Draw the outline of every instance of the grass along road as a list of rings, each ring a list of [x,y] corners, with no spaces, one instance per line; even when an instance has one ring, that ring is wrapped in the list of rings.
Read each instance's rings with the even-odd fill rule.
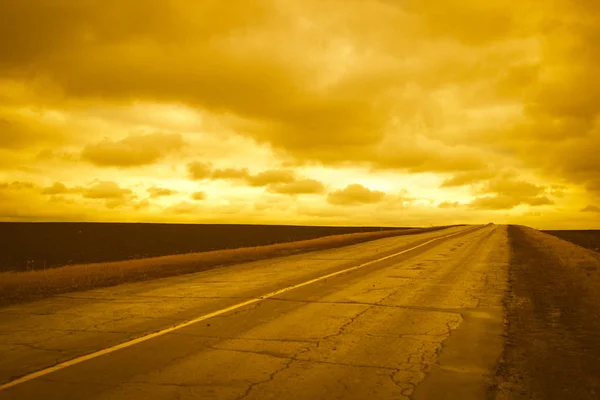
[[[341,247],[389,237],[444,231],[438,227],[406,230],[392,230],[329,236],[322,238],[263,246],[232,249],[113,262],[64,266],[59,268],[21,272],[0,272],[0,306],[15,303],[34,300],[69,292],[112,286],[128,282],[142,281],[197,272],[221,266],[267,259],[294,254]]]

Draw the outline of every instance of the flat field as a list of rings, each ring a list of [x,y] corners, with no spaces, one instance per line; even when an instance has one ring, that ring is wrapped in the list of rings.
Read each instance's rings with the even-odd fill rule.
[[[116,261],[89,262],[44,269],[25,267],[0,270],[0,305],[37,299],[68,292],[111,286],[127,282],[141,281],[171,276],[193,273],[220,266],[243,263],[320,250],[328,250],[395,236],[409,236],[439,230],[443,227],[430,227],[432,228],[380,229],[368,232],[360,232],[330,235],[311,239],[291,241],[293,236],[274,244],[264,244],[251,247],[246,245],[236,246],[230,242],[226,247],[228,236],[222,236],[221,249],[191,252]],[[35,242],[22,240],[26,243],[15,242],[13,248],[4,244],[6,252],[0,254],[14,254],[16,249],[21,249],[22,255],[30,257],[28,249],[34,254],[37,249],[26,244]],[[74,245],[65,243],[63,248],[46,246],[50,255],[54,249],[65,255],[70,251],[81,256],[80,250]],[[116,252],[104,242],[99,241],[109,256],[122,255],[124,251]],[[94,241],[83,242],[95,255],[102,256],[94,251]],[[290,227],[272,226],[272,230],[292,228],[312,229],[308,227]],[[131,235],[126,241],[133,244],[139,239]],[[199,236],[195,238],[201,247],[204,236]],[[258,232],[262,226],[253,230],[249,229],[248,235]],[[254,243],[261,243],[259,239],[248,236],[249,240],[254,239]],[[112,243],[117,249],[119,245],[111,236]],[[214,243],[214,235],[205,241]],[[118,234],[123,238],[123,231]],[[320,232],[328,232],[325,228]]]
[[[395,229],[409,230],[409,228],[349,227],[262,225],[159,224],[141,223],[0,223],[0,271],[31,271],[67,265],[116,261],[248,247],[252,247],[312,239],[334,235]]]
[[[600,230],[547,230],[542,232],[552,235],[580,246],[600,253]]]

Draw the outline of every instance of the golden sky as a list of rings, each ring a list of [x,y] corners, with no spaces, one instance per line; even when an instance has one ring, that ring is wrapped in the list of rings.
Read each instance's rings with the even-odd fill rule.
[[[541,228],[600,228],[600,2],[593,0],[438,0],[3,0],[0,5],[0,221],[123,221],[260,223],[422,226],[458,223],[519,223]]]

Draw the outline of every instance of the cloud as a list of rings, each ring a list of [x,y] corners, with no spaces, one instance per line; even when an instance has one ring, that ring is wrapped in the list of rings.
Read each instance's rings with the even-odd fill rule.
[[[216,169],[209,173],[208,177],[213,179],[232,180],[248,180],[252,178],[247,168],[238,169],[232,168],[226,168],[224,169]]]
[[[0,183],[0,189],[9,190],[23,190],[32,189],[36,188],[36,184],[32,182],[14,181],[9,183],[8,182],[4,182]]]
[[[504,40],[510,35],[517,24],[516,15],[524,10],[514,3],[507,0],[499,0],[487,2],[481,2],[477,0],[448,0],[438,3],[423,2],[418,0],[408,0],[405,4],[407,9],[422,17],[426,23],[426,29],[433,35],[456,40],[467,44],[482,45],[488,45],[496,41]]]
[[[510,196],[485,196],[476,198],[468,204],[470,207],[478,209],[497,210],[510,209],[520,204],[520,200],[514,198]]]
[[[96,144],[86,146],[81,153],[82,158],[98,166],[109,167],[132,167],[153,164],[169,153],[177,151],[184,147],[185,142],[180,134],[169,134],[156,133],[152,134],[144,134],[132,135],[117,141],[113,141],[106,139]]]
[[[206,195],[205,193],[201,191],[199,191],[192,193],[191,196],[190,196],[192,200],[198,201],[206,199]]]
[[[580,212],[589,212],[600,213],[600,207],[592,205],[589,205],[580,210],[582,211]]]
[[[125,189],[121,188],[118,184],[112,181],[99,181],[84,189],[83,188],[82,194],[84,198],[93,199],[121,200],[129,197],[133,196],[133,192],[129,189]]]
[[[462,204],[456,201],[454,202],[445,201],[438,204],[438,208],[456,208],[462,206]]]
[[[523,166],[541,171],[547,176],[553,176],[569,183],[585,186],[591,195],[600,195],[600,186],[592,185],[600,173],[600,162],[596,149],[600,146],[599,111],[597,106],[600,101],[600,83],[597,78],[597,67],[600,57],[598,46],[600,8],[598,2],[588,2],[584,7],[582,2],[558,1],[554,10],[548,9],[541,19],[541,27],[553,25],[553,29],[539,29],[539,55],[535,63],[537,66],[526,81],[520,84],[520,92],[527,94],[521,98],[525,117],[499,137],[495,146],[514,155]]]
[[[303,179],[295,181],[276,183],[269,184],[268,189],[269,192],[283,194],[291,195],[306,194],[320,194],[325,192],[325,186],[320,182],[316,180],[312,179]]]
[[[135,210],[141,210],[147,208],[151,205],[147,199],[136,201],[137,195],[130,189],[120,187],[119,184],[113,181],[101,181],[97,180],[86,187],[78,186],[69,188],[63,182],[57,182],[44,188],[39,192],[43,195],[48,195],[52,196],[50,201],[55,202],[61,202],[66,204],[81,205],[86,204],[74,198],[66,198],[59,195],[70,194],[79,194],[83,199],[96,200],[104,200],[107,208],[112,209],[124,206],[130,206]],[[149,190],[149,191],[154,194],[159,193]],[[150,195],[151,198],[158,197]]]
[[[565,196],[565,192],[568,188],[564,185],[559,185],[553,184],[548,187],[546,191],[549,195],[554,196],[552,197],[562,198]]]
[[[343,211],[338,209],[328,209],[306,208],[301,208],[299,211],[300,214],[321,219],[339,219],[347,216]]]
[[[444,173],[466,171],[478,171],[488,168],[488,163],[482,155],[481,150],[476,150],[464,145],[450,145],[437,138],[420,137],[416,135],[407,135],[401,131],[389,134],[370,151],[367,149],[357,150],[357,154],[352,156],[353,160],[369,165],[374,169],[403,170],[410,172],[429,172]]]
[[[126,189],[111,181],[95,181],[85,186],[68,186],[60,182],[42,188],[34,182],[26,182],[16,181],[9,183],[0,183],[0,214],[4,219],[20,221],[106,221],[106,215],[111,214],[118,220],[131,220],[127,218],[119,219],[119,216],[128,216],[127,212],[144,208],[144,201],[136,202],[136,196],[130,189]],[[121,207],[129,207],[127,211],[111,211]],[[73,196],[62,196],[66,194],[73,194]]]
[[[444,188],[449,187],[453,187],[467,185],[490,179],[496,175],[492,171],[480,170],[474,170],[455,174],[451,177],[445,179],[442,183],[440,187]]]
[[[531,197],[536,196],[545,192],[546,187],[537,185],[524,181],[516,180],[509,178],[508,179],[500,177],[488,181],[483,187],[478,190],[479,193],[495,193],[500,195],[520,197]]]
[[[179,168],[200,154],[204,162],[236,167],[220,169],[207,164],[188,166],[191,180],[226,180],[220,198],[244,185],[275,193],[318,192],[324,184],[308,184],[299,167],[323,167],[323,183],[361,181],[403,185],[414,177],[414,196],[436,198],[428,206],[441,215],[439,200],[473,193],[472,207],[509,209],[517,205],[542,206],[562,198],[560,206],[571,210],[600,199],[600,112],[599,49],[600,3],[591,1],[516,2],[508,0],[387,1],[307,0],[302,1],[234,0],[228,2],[181,0],[92,1],[60,0],[60,7],[43,0],[5,0],[0,18],[0,180],[14,171],[41,186],[59,180],[85,182],[98,175],[96,167],[118,167],[106,177],[121,185],[132,177],[119,169],[154,164],[150,177],[136,171],[143,189],[158,179],[179,188]],[[336,181],[340,169],[368,171],[368,178],[347,175]],[[260,150],[260,157],[249,157],[244,147],[248,143]],[[585,215],[564,213],[560,218],[583,222]],[[388,213],[389,192],[378,206],[378,212]],[[225,145],[217,150],[205,144],[216,138]],[[268,169],[272,165],[289,165],[298,170]],[[169,132],[182,134],[141,134],[136,132]],[[423,180],[403,173],[423,173]],[[227,141],[229,133],[244,139]],[[514,171],[517,176],[505,177],[504,170]],[[568,189],[551,186],[563,182]]]
[[[408,190],[402,189],[395,193],[386,193],[384,198],[382,200],[378,205],[376,210],[379,212],[393,212],[396,210],[401,210],[406,209],[418,202],[424,200],[411,196]],[[429,204],[433,204],[431,200],[429,200]]]
[[[11,182],[0,182],[0,218],[5,221],[72,221],[81,220],[82,215],[81,209],[70,201],[66,200],[61,196],[46,196],[41,193],[42,189],[38,184],[28,181],[15,181]]]
[[[143,200],[136,202],[134,202],[133,207],[133,209],[137,211],[146,209],[150,207],[152,205],[148,199],[143,199]]]
[[[498,210],[507,209],[511,209],[522,204],[533,206],[551,205],[555,202],[543,194],[547,192],[547,187],[542,185],[536,185],[532,183],[512,178],[514,174],[505,174],[487,181],[475,190],[476,194],[486,196],[477,197],[469,203],[470,207],[478,209]]]
[[[33,140],[31,133],[22,126],[14,122],[4,119],[0,119],[0,148],[15,149],[25,147],[27,143]]]
[[[209,163],[196,162],[192,162],[187,165],[190,179],[197,180],[202,180],[211,178],[213,175],[213,166]]]
[[[585,187],[588,191],[593,193],[597,195],[600,195],[600,179],[594,178],[596,179],[591,179],[586,182]]]
[[[294,171],[286,170],[269,170],[261,172],[255,175],[249,175],[246,179],[248,183],[252,186],[256,186],[261,187],[270,185],[275,184],[288,184],[294,182],[296,179],[296,175]]]
[[[237,168],[214,169],[210,163],[192,162],[187,165],[189,177],[194,180],[227,180],[243,182],[252,187],[266,187],[268,192],[292,195],[301,194],[317,194],[322,193],[326,190],[324,184],[314,179],[300,178],[295,171],[287,169],[272,169],[253,174],[246,168],[236,169]]]
[[[527,199],[523,201],[524,203],[532,206],[551,205],[555,204],[555,202],[547,197],[548,196],[537,196],[539,197],[535,197]]]
[[[75,0],[65,0],[58,11],[40,0],[32,0],[27,6],[12,0],[4,12],[7,23],[3,24],[2,37],[16,39],[0,41],[0,52],[7,55],[0,69],[14,79],[27,80],[29,70],[43,76],[56,91],[71,99],[117,103],[141,99],[164,103],[180,103],[218,115],[232,115],[246,122],[240,132],[302,162],[315,161],[328,165],[350,162],[363,163],[375,168],[446,172],[479,169],[487,162],[480,149],[472,149],[468,141],[463,143],[430,133],[445,125],[440,110],[444,101],[434,95],[453,84],[468,91],[464,76],[489,82],[499,73],[482,61],[481,72],[473,64],[489,51],[484,49],[469,57],[473,49],[447,42],[446,34],[462,42],[467,37],[493,40],[489,30],[508,33],[519,19],[506,12],[506,7],[469,5],[473,10],[450,6],[444,7],[470,22],[467,29],[452,29],[454,18],[440,17],[435,8],[409,3],[403,6],[386,1],[364,2],[331,1],[325,8],[318,0],[275,6],[268,0],[237,1],[232,4],[180,0],[173,2],[109,2],[100,7]],[[126,143],[108,141],[87,147],[85,158],[99,165],[128,166],[150,163],[158,158],[155,151],[136,155]],[[500,50],[499,59],[511,58],[517,50]],[[432,27],[444,27],[441,41],[437,32],[427,32]],[[46,15],[44,23],[38,20],[40,14]],[[235,15],[226,11],[235,6]],[[503,25],[504,16],[511,22]]]
[[[329,193],[327,200],[330,204],[337,205],[351,205],[372,204],[381,201],[385,195],[385,193],[380,191],[373,191],[359,184],[350,184],[345,188]]]
[[[263,171],[254,175],[250,173],[247,168],[233,168],[215,169],[210,163],[194,162],[188,163],[188,170],[190,178],[194,180],[203,180],[207,179],[218,180],[240,180],[246,182],[249,186],[262,187],[272,184],[285,183],[290,183],[296,180],[296,175],[294,171],[288,170],[280,170],[276,169]]]
[[[79,158],[79,154],[76,154],[65,151],[60,151],[48,149],[45,149],[36,154],[36,160],[43,161],[57,161],[76,162]]]
[[[50,116],[43,113],[29,112],[10,111],[0,108],[0,149],[7,149],[15,151],[37,146],[50,144],[55,145],[60,144],[64,141],[65,137],[64,133],[58,128],[55,120]]]
[[[162,188],[154,186],[151,187],[146,190],[149,194],[151,199],[153,199],[161,197],[171,196],[178,193],[179,192],[166,188]]]
[[[555,203],[545,196],[533,197],[525,197],[502,195],[496,195],[494,196],[490,196],[478,197],[468,204],[470,207],[478,209],[495,210],[511,209],[522,204],[527,204],[532,206],[551,205]]]
[[[42,194],[52,195],[63,194],[69,193],[71,191],[63,183],[59,182],[55,182],[54,184],[50,186],[45,188],[42,190]]]
[[[525,213],[524,212],[523,216],[532,217],[541,217],[542,215],[542,213],[533,211],[529,211]]]
[[[294,204],[291,205],[289,199],[286,197],[275,195],[275,196],[266,194],[260,197],[257,202],[254,203],[254,210],[259,211],[265,211],[267,210],[279,212],[283,211],[284,212],[289,211],[291,208],[297,206]]]
[[[198,205],[190,202],[183,201],[168,207],[163,210],[167,214],[192,214],[198,211],[199,209]]]

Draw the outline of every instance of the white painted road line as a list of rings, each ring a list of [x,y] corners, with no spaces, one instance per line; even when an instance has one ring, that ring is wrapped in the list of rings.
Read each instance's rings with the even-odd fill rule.
[[[226,308],[215,311],[171,327],[101,350],[60,363],[56,365],[24,376],[7,383],[0,386],[0,390],[4,390],[32,380],[83,362],[92,359],[105,355],[166,334],[194,324],[264,300],[298,288],[302,287],[339,275],[353,271],[388,259],[398,256],[426,245],[433,242],[477,229],[478,228],[474,228],[435,238],[408,249],[374,260],[352,267],[332,273],[275,291],[256,298],[245,301]]]

